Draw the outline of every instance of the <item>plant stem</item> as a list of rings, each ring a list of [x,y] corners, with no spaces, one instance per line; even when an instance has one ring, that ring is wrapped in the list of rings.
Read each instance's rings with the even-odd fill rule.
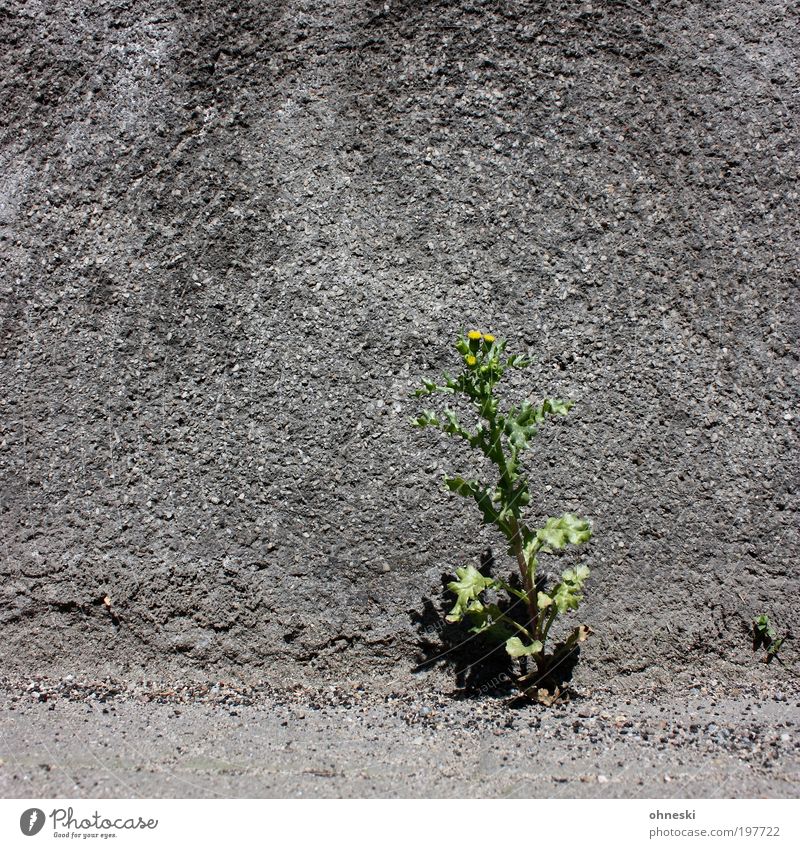
[[[546,641],[550,628],[554,621],[557,615],[557,608],[554,604],[552,611],[543,629],[541,639],[543,646]]]
[[[523,551],[523,540],[517,515],[518,511],[512,504],[508,527],[510,534],[510,542],[517,560],[527,604],[531,637],[534,640],[538,639],[540,626],[538,605],[530,570]],[[500,471],[500,487],[503,493],[504,500],[507,505],[513,496],[513,484],[502,442],[502,428],[498,426],[496,415],[488,412],[488,401],[492,399],[491,386],[486,407],[480,406],[480,415],[490,424],[488,454]]]

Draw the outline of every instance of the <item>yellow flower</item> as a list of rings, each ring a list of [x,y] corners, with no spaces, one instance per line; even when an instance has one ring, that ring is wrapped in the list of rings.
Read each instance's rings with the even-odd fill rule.
[[[480,340],[482,337],[481,331],[473,330],[468,332],[468,338],[472,340]]]
[[[466,358],[466,362],[469,366],[473,366],[477,364],[477,360],[475,356],[470,354]]]
[[[484,341],[490,344],[494,342],[495,340],[495,336],[491,334],[484,334],[483,337]]]

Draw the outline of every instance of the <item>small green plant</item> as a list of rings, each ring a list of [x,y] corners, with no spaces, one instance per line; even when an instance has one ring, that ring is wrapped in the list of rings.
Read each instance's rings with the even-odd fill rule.
[[[756,650],[762,649],[766,650],[764,661],[769,664],[777,655],[784,642],[786,637],[778,637],[776,632],[770,621],[769,617],[765,614],[760,614],[754,619],[753,626],[753,649]]]
[[[510,657],[519,660],[522,672],[517,681],[523,693],[548,704],[562,696],[553,673],[591,633],[589,626],[578,625],[549,653],[546,644],[556,618],[578,608],[589,569],[584,564],[563,571],[561,578],[549,586],[539,570],[539,555],[561,551],[567,546],[588,542],[592,534],[588,522],[571,513],[548,518],[540,528],[530,528],[521,514],[531,503],[531,489],[521,458],[540,425],[548,415],[566,415],[573,403],[548,398],[536,407],[526,399],[519,407],[503,412],[494,390],[508,369],[524,369],[533,361],[521,355],[506,356],[506,342],[474,330],[458,338],[455,346],[461,357],[462,371],[455,378],[445,374],[441,385],[425,379],[415,397],[441,394],[466,398],[476,413],[477,422],[471,430],[461,423],[455,410],[446,406],[441,414],[426,410],[412,423],[420,428],[431,427],[464,440],[493,463],[496,479],[489,484],[456,476],[444,479],[449,490],[476,502],[485,524],[495,526],[506,539],[508,553],[516,561],[520,580],[508,582],[481,574],[472,564],[456,570],[457,579],[448,585],[457,600],[446,620],[469,623],[471,633],[487,635],[503,641]]]

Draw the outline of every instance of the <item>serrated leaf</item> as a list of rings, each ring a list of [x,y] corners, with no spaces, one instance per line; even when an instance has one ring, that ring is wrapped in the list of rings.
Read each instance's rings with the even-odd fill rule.
[[[537,425],[541,424],[547,415],[565,415],[573,405],[571,401],[563,401],[556,399],[546,399],[539,407],[535,407],[526,399],[519,408],[507,416],[504,423],[504,430],[514,455],[521,453],[525,450],[529,442],[537,434]]]
[[[484,524],[498,524],[503,530],[503,522],[500,514],[494,506],[493,496],[495,491],[482,486],[478,481],[468,481],[461,477],[445,478],[445,483],[450,490],[464,497],[473,497],[482,513]]]
[[[518,454],[524,451],[530,441],[536,434],[534,411],[530,403],[526,399],[519,409],[514,411],[505,418],[504,430],[513,454]]]
[[[579,566],[565,570],[562,574],[562,581],[577,588],[581,588],[586,579],[590,576],[590,569],[585,565],[579,565]]]
[[[480,593],[493,585],[492,579],[485,577],[471,564],[465,567],[456,569],[457,580],[448,583],[448,589],[457,595],[456,603],[446,618],[447,621],[454,622],[460,621],[467,612],[472,601],[478,600]]]
[[[475,399],[479,406],[479,412],[484,419],[490,420],[496,418],[497,416],[499,405],[497,398],[490,395],[483,397],[476,397]]]
[[[767,653],[770,658],[776,656],[784,642],[786,637],[781,637],[776,639],[772,642],[767,650]]]
[[[767,637],[770,641],[776,638],[776,632],[772,626],[768,616],[763,614],[756,617],[754,624],[756,631],[763,637]]]
[[[480,484],[476,481],[468,481],[461,477],[458,476],[450,478],[445,478],[445,483],[450,491],[457,493],[464,497],[474,497],[480,488]]]
[[[571,609],[577,609],[583,597],[581,593],[583,584],[590,574],[588,567],[582,565],[575,569],[569,569],[563,572],[561,582],[553,589],[552,598],[558,609],[562,614]]]
[[[533,359],[520,354],[515,354],[508,358],[506,363],[508,367],[521,369],[529,366],[533,363]]]
[[[568,544],[578,545],[584,543],[590,539],[592,534],[589,523],[576,515],[568,513],[558,517],[550,517],[542,528],[537,531],[536,535],[538,546],[547,550],[561,550]]]
[[[461,425],[454,410],[449,408],[445,408],[443,413],[447,423],[443,423],[441,426],[442,431],[448,434],[457,435],[465,439],[472,445],[476,437]]]
[[[422,379],[423,387],[418,389],[413,393],[415,397],[421,397],[429,395],[436,391],[438,387],[433,381],[424,378]]]
[[[553,604],[553,598],[543,592],[539,592],[537,596],[537,606],[539,610],[545,609]]]
[[[526,646],[519,637],[513,636],[506,641],[506,652],[513,658],[535,655],[541,652],[543,647],[541,641],[535,641]]]
[[[536,416],[537,423],[544,421],[546,415],[557,415],[566,416],[575,403],[571,401],[564,401],[557,399],[545,399],[537,411]]]
[[[520,506],[527,506],[530,502],[531,498],[529,490],[529,483],[524,479],[519,482],[517,486],[512,489],[509,503]]]
[[[560,614],[563,614],[570,610],[577,609],[582,599],[581,594],[572,591],[571,587],[559,584],[553,592],[553,600],[557,607]]]
[[[440,427],[440,422],[434,412],[429,410],[424,410],[414,422],[414,425],[420,427],[431,426]]]

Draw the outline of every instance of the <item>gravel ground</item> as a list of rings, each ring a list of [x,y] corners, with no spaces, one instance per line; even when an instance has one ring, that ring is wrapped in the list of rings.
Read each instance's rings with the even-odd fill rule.
[[[418,691],[397,693],[344,684],[313,690],[303,687],[280,691],[264,685],[246,689],[223,683],[166,688],[152,683],[128,686],[112,681],[3,681],[0,697],[0,796],[7,797],[679,797],[796,798],[800,790],[800,688],[697,686],[681,697],[662,690],[620,699],[609,691],[592,691],[560,707],[510,706],[506,698],[464,698]]]

